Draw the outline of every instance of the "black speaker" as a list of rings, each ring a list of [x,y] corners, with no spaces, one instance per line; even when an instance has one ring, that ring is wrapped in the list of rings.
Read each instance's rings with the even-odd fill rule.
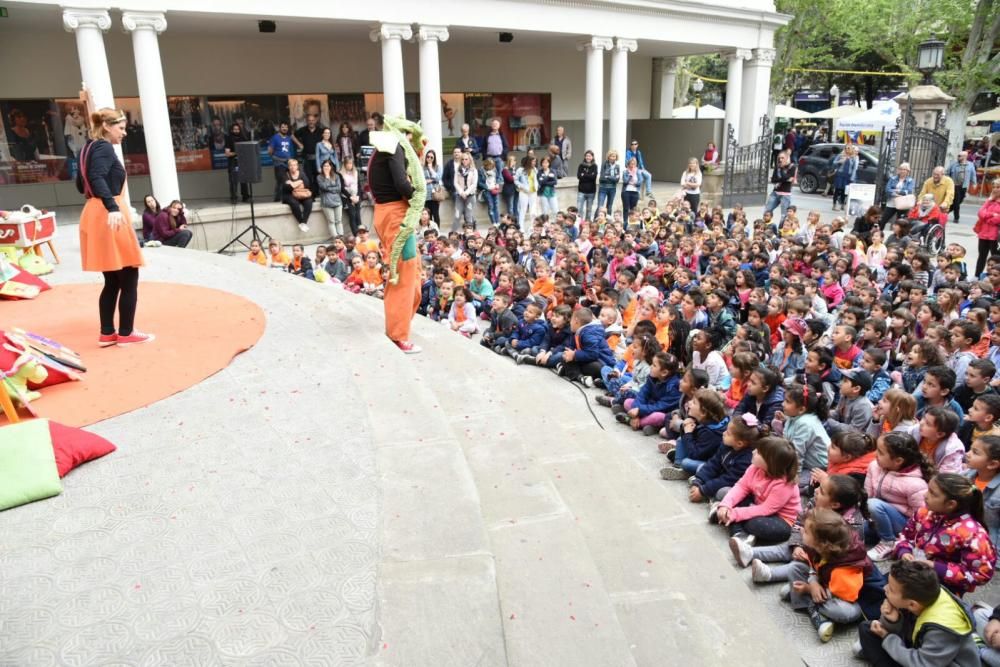
[[[238,169],[237,175],[239,183],[259,183],[261,180],[261,164],[258,143],[253,141],[236,142],[236,149]]]

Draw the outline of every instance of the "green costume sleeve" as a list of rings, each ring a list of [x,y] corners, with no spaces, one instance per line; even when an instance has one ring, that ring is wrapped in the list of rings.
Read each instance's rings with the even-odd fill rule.
[[[394,133],[405,152],[407,167],[407,174],[415,190],[409,200],[409,204],[398,234],[391,247],[389,260],[390,272],[389,281],[395,285],[399,279],[397,267],[400,258],[407,260],[417,257],[416,239],[415,234],[419,224],[420,216],[426,201],[426,185],[420,160],[423,149],[423,133],[419,124],[397,116],[384,117],[384,131]],[[406,139],[406,132],[412,134],[408,142]]]

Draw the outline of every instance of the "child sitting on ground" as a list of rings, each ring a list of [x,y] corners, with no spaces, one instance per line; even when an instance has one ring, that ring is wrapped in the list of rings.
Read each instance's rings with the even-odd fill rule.
[[[607,343],[602,326],[590,310],[581,308],[574,312],[569,325],[574,335],[574,345],[562,352],[562,362],[555,366],[557,374],[573,381],[580,381],[585,387],[593,387],[595,379],[600,377],[601,367],[614,363],[614,357]]]
[[[450,329],[467,337],[478,332],[477,326],[475,308],[472,303],[472,295],[470,290],[464,286],[455,290],[454,298],[446,322]]]
[[[520,364],[537,354],[543,344],[547,326],[541,318],[542,309],[537,303],[531,303],[525,308],[523,316],[517,327],[510,337],[505,349],[505,353],[515,359],[516,363]]]
[[[996,393],[994,389],[990,386],[990,382],[996,373],[996,365],[988,359],[975,359],[968,364],[966,371],[965,382],[954,391],[954,398],[965,412],[969,411],[974,401],[982,395]]]
[[[247,261],[254,262],[261,266],[268,266],[269,262],[269,257],[262,249],[260,241],[257,238],[250,241],[250,249],[247,255]]]
[[[797,482],[798,462],[794,447],[785,439],[771,436],[760,440],[753,454],[752,463],[743,476],[724,498],[714,513],[710,512],[709,519],[727,527],[730,536],[745,540],[753,535],[756,544],[773,544],[789,540],[792,525],[801,507],[799,490]]]
[[[311,261],[304,253],[304,247],[300,244],[294,244],[292,248],[293,255],[291,260],[287,266],[287,271],[301,277],[311,280],[315,279],[313,268]]]
[[[362,274],[364,267],[364,261],[362,257],[355,255],[351,260],[351,270],[344,282],[344,288],[349,291],[356,294],[361,292],[364,283]]]
[[[1000,427],[997,423],[1000,418],[1000,395],[993,395],[987,394],[976,399],[970,409],[967,417],[961,425],[959,431],[959,438],[966,448],[970,448],[972,443],[977,439],[989,435],[995,435],[1000,436]]]
[[[632,372],[623,375],[617,370],[606,367],[602,370],[602,377],[606,377],[605,383],[607,391],[605,395],[595,396],[595,402],[606,407],[612,407],[616,405],[623,405],[626,399],[635,397],[647,380],[654,358],[662,349],[654,337],[648,333],[640,333],[635,336],[629,350],[633,359]]]
[[[983,494],[984,515],[983,522],[989,533],[991,540],[995,546],[1000,538],[1000,493],[996,493],[1000,485],[1000,440],[1000,436],[988,435],[974,440],[966,458],[967,464],[969,469],[964,473]]]
[[[917,443],[908,433],[893,431],[883,435],[877,440],[876,457],[869,466],[865,481],[865,491],[869,498],[868,509],[871,516],[866,537],[869,544],[875,537],[879,542],[867,552],[876,563],[890,558],[896,545],[896,538],[910,517],[923,507],[927,488],[927,481],[933,474],[933,466],[921,452]]]
[[[731,384],[725,395],[725,404],[727,408],[733,409],[741,402],[746,392],[750,377],[755,369],[759,366],[759,358],[751,352],[739,352],[733,355],[731,371]]]
[[[722,444],[705,464],[699,467],[694,477],[690,478],[689,501],[694,502],[710,501],[719,502],[745,473],[751,462],[754,447],[766,431],[760,428],[754,415],[748,413],[743,415],[735,415],[731,418],[723,435]]]
[[[491,310],[490,326],[483,334],[480,344],[499,354],[503,352],[509,337],[519,323],[509,306],[510,298],[505,292],[495,295]]]
[[[687,416],[687,406],[697,390],[708,386],[708,374],[702,370],[689,368],[681,378],[679,386],[681,393],[681,399],[677,410],[672,412],[668,422],[660,432],[659,435],[664,438],[679,437],[682,432],[682,425]],[[659,445],[659,451],[664,454],[673,446],[661,441]]]
[[[875,439],[885,433],[896,431],[909,433],[916,424],[915,418],[916,410],[916,400],[913,396],[898,388],[888,390],[873,410],[872,422],[867,433]]]
[[[371,251],[366,254],[366,261],[361,273],[363,283],[362,292],[369,295],[375,295],[381,291],[383,287],[383,283],[381,267],[379,261],[379,255],[377,251]],[[446,312],[442,315],[446,316]]]
[[[636,396],[625,401],[622,412],[618,412],[615,417],[619,423],[629,423],[633,430],[642,430],[644,435],[655,435],[663,426],[670,411],[678,407],[681,396],[679,387],[680,381],[678,375],[679,363],[673,355],[661,351],[655,355],[648,378]]]
[[[491,283],[486,278],[487,269],[484,264],[480,263],[475,265],[473,272],[473,277],[468,286],[473,296],[472,302],[478,315],[488,313],[491,307],[494,294],[494,289]]]
[[[979,652],[973,632],[974,620],[963,604],[939,583],[933,567],[925,562],[912,561],[894,563],[890,571],[880,618],[874,621],[861,623],[858,629],[861,657],[874,665],[921,665],[962,666],[979,664]]]
[[[698,328],[692,339],[692,358],[691,367],[704,370],[709,374],[709,386],[715,389],[725,390],[729,386],[731,379],[724,359],[718,349],[722,334],[718,329],[707,330]]]
[[[865,393],[870,390],[872,382],[871,375],[861,368],[841,369],[840,397],[835,408],[827,420],[825,426],[831,435],[846,431],[851,431],[863,433],[867,430],[871,422],[873,406],[870,400],[866,397]]]
[[[951,473],[938,473],[929,481],[926,497],[926,506],[919,509],[910,518],[900,534],[893,554],[900,559],[924,561],[932,565],[942,585],[960,597],[989,582],[993,575],[996,561],[996,552],[983,523],[982,493],[970,479],[962,475]]]
[[[518,362],[553,368],[561,359],[561,355],[564,350],[573,345],[573,337],[570,328],[570,321],[573,310],[569,305],[560,305],[555,308],[550,315],[546,328],[546,333],[542,343],[536,355],[526,357]]]
[[[782,412],[776,414],[774,432],[781,432],[782,436],[794,445],[800,463],[799,482],[800,490],[804,491],[810,486],[813,469],[826,470],[827,455],[830,439],[823,425],[828,415],[826,399],[817,393],[814,388],[796,384],[786,389]]]
[[[812,469],[812,483],[815,487],[832,475],[846,475],[855,479],[859,484],[863,485],[866,477],[867,471],[876,454],[875,442],[869,435],[854,431],[841,431],[832,437],[828,450],[828,462],[826,470]]]
[[[911,433],[918,440],[921,451],[934,465],[938,472],[948,472],[961,473],[964,469],[965,448],[956,434],[960,418],[952,411],[941,406],[928,409]]]
[[[661,470],[661,478],[667,480],[687,479],[696,473],[699,468],[712,458],[721,445],[729,422],[725,409],[725,404],[717,391],[706,388],[697,391],[688,405],[688,416],[682,425],[683,433],[679,439],[675,441],[675,449],[667,451],[667,457],[673,464]]]
[[[283,250],[280,241],[272,238],[268,244],[269,258],[269,265],[273,268],[278,268],[284,270],[291,260]]]
[[[862,618],[862,611],[858,602],[865,576],[872,574],[873,564],[865,553],[864,544],[839,514],[831,509],[816,508],[807,514],[802,528],[802,540],[806,561],[791,572],[789,578],[791,583],[782,589],[782,598],[786,595],[793,609],[806,611],[821,641],[825,643],[833,637],[834,623],[854,623]]]
[[[892,380],[885,368],[887,357],[885,350],[873,347],[865,350],[862,360],[861,367],[871,375],[872,381],[871,387],[865,394],[874,407],[892,386]]]

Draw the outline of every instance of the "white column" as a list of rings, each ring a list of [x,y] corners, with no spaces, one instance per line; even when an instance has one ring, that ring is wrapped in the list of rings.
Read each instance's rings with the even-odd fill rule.
[[[677,58],[653,58],[651,97],[651,112],[650,117],[654,119],[662,119],[671,118],[674,107],[674,99],[678,66]]]
[[[742,98],[744,102],[741,112],[741,143],[745,143],[755,140],[759,135],[761,118],[768,113],[771,68],[775,57],[775,50],[771,48],[757,48],[752,51],[752,58],[745,63],[743,68],[744,86]]]
[[[411,39],[413,35],[411,27],[406,24],[384,23],[370,33],[371,40],[376,42],[381,41],[382,73],[384,101],[384,110],[386,115],[405,116],[405,84],[404,80],[401,41]]]
[[[628,53],[637,51],[637,40],[617,38],[612,52],[610,89],[609,130],[608,150],[616,150],[619,155],[619,162],[623,164],[627,139],[626,135],[627,127],[628,97]]]
[[[167,23],[162,12],[124,11],[121,19],[125,32],[132,32],[133,46],[144,133],[148,157],[152,190],[155,197],[164,205],[175,199],[180,199],[180,194],[167,107],[165,87],[157,35],[166,29]]]
[[[735,137],[742,142],[741,127],[741,106],[743,91],[743,62],[752,56],[749,49],[738,49],[734,52],[727,54],[728,64],[728,70],[726,88],[725,115],[725,124],[723,130],[723,145],[718,148],[724,151],[728,149],[729,126],[733,127]]]
[[[419,51],[419,69],[421,125],[423,129],[428,149],[434,150],[438,164],[443,164],[442,147],[440,68],[438,43],[448,41],[449,33],[446,26],[422,26],[418,28]]]
[[[585,127],[585,139],[583,149],[593,151],[596,159],[599,163],[603,158],[603,138],[604,102],[603,85],[604,81],[603,64],[604,51],[612,48],[612,39],[607,37],[592,37],[578,44],[578,49],[586,52]]]

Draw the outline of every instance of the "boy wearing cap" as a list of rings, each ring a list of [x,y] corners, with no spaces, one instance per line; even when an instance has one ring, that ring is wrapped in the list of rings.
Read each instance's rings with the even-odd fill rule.
[[[844,431],[856,431],[864,433],[872,418],[873,405],[866,395],[872,385],[872,377],[866,370],[858,368],[841,369],[840,399],[827,421],[826,425],[828,432],[832,435]]]

